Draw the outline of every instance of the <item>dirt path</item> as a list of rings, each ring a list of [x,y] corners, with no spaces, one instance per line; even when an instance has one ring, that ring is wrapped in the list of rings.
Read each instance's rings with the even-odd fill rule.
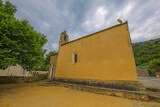
[[[0,90],[0,107],[160,107],[160,103],[152,102],[143,102],[132,100],[121,98],[103,95],[95,94],[87,92],[79,91],[57,86],[44,86],[32,84],[20,86],[22,85],[1,85],[0,84],[0,88],[10,87],[11,86],[12,88],[11,90],[5,91]],[[13,88],[15,86],[19,86],[19,88]]]

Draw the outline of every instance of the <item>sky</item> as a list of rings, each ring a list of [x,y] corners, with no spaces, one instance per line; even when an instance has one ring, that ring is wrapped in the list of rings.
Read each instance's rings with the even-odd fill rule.
[[[15,15],[17,19],[22,19],[28,20],[31,25],[39,32],[45,34],[48,40],[44,47],[46,49],[49,51],[56,50],[58,49],[59,41],[59,36],[61,32],[66,31],[69,36],[69,40],[73,40],[87,35],[98,31],[118,24],[117,19],[121,19],[123,21],[128,21],[129,25],[130,33],[132,42],[140,42],[160,37],[160,0],[10,0],[13,4],[17,6],[17,11]]]

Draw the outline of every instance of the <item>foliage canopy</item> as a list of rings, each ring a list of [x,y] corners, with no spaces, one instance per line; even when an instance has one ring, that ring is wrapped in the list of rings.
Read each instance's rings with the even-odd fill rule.
[[[20,20],[16,19],[14,15],[16,11],[17,11],[16,6],[12,5],[9,1],[6,1],[4,4],[2,0],[0,0],[0,69],[4,69],[8,67],[9,66],[17,64],[21,65],[24,69],[28,70],[32,70],[43,64],[45,50],[44,52],[43,47],[47,40],[44,34],[42,34],[38,32],[30,25],[28,21],[24,20]]]

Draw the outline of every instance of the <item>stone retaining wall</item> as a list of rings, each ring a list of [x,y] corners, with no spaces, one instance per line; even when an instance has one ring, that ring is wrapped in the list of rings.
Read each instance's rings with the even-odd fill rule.
[[[68,87],[66,88],[78,89],[78,90],[90,92],[99,94],[113,96],[125,98],[130,99],[136,100],[149,101],[149,100],[148,96],[146,92],[135,91],[131,91],[123,90],[113,89],[107,88],[97,87],[82,85],[72,84],[59,82],[55,81],[55,84],[57,84],[61,86]]]
[[[59,82],[68,83],[81,85],[92,86],[100,87],[105,88],[119,89],[122,90],[137,91],[141,90],[139,88],[140,86],[138,85],[141,85],[137,83],[139,82],[127,81],[100,81],[96,80],[98,81],[94,80],[96,81],[92,80],[88,80],[74,79],[59,78],[55,78],[54,80]]]
[[[30,77],[22,76],[0,76],[0,84],[4,84],[17,83],[26,83],[33,82],[41,80],[47,79],[47,74],[38,74]]]

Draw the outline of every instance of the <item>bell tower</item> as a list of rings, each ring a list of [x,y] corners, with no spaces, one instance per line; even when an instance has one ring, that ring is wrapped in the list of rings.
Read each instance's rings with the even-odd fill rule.
[[[59,44],[60,46],[67,43],[69,40],[68,39],[68,35],[66,31],[65,31],[61,33],[60,36],[60,40]]]

